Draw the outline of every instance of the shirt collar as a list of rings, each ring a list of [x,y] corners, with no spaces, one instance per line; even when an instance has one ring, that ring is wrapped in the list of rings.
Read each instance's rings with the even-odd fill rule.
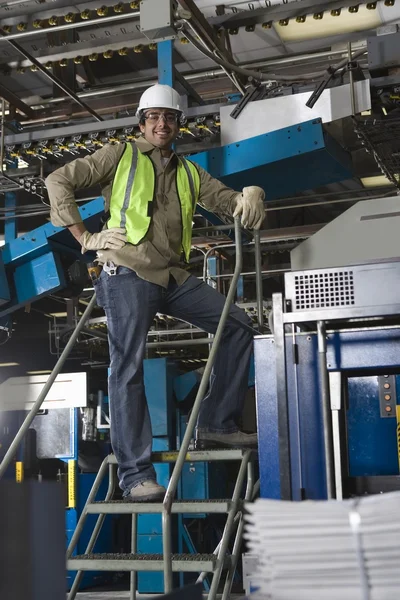
[[[153,151],[156,147],[148,141],[142,136],[140,136],[140,137],[136,139],[136,144],[141,153],[149,153]],[[172,149],[172,156],[176,155],[176,154]]]

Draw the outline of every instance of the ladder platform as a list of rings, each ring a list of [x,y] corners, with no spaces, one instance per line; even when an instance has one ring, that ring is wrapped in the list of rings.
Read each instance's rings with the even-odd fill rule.
[[[89,554],[87,555],[80,555],[70,558],[67,562],[67,569],[74,571],[162,571],[164,563],[162,554]],[[213,572],[217,565],[217,556],[214,554],[172,554],[172,570],[176,572]],[[230,557],[228,557],[225,566],[228,567],[230,563]]]
[[[133,514],[160,513],[164,510],[162,502],[147,502],[109,501],[107,502],[95,502],[87,505],[87,513],[92,514]],[[177,500],[173,502],[171,512],[174,514],[188,514],[219,513],[224,514],[228,513],[233,502],[229,499],[219,500],[215,500]]]
[[[251,451],[254,458],[257,456],[257,450],[245,449],[228,449],[198,450],[188,451],[185,458],[186,462],[196,462],[219,461],[235,461],[242,460],[245,453]],[[174,463],[177,459],[180,451],[164,451],[162,452],[156,452],[152,453],[152,463]],[[117,464],[115,455],[109,454],[109,464]]]

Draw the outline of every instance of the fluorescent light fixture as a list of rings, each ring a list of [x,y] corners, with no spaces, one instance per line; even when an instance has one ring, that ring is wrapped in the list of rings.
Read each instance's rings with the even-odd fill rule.
[[[343,8],[339,16],[332,16],[329,10],[325,11],[322,19],[317,20],[313,18],[313,14],[308,14],[304,23],[298,23],[295,19],[291,19],[287,25],[279,25],[279,23],[274,23],[274,27],[283,42],[293,42],[327,37],[375,28],[383,24],[378,10],[368,10],[365,5],[360,7],[357,13],[350,13],[347,8]]]
[[[29,375],[40,375],[49,374],[53,371],[49,370],[38,370],[34,371],[27,371],[26,374]]]
[[[14,362],[6,362],[4,363],[0,363],[0,367],[8,367],[19,366],[20,363]]]
[[[58,318],[65,317],[67,317],[67,312],[53,312],[48,314],[50,315],[50,316]]]
[[[394,184],[384,175],[380,175],[376,176],[373,176],[361,178],[361,182],[365,188],[370,188],[386,186],[391,186]]]

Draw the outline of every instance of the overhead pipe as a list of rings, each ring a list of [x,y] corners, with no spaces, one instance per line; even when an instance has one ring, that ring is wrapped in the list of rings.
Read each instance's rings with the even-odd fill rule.
[[[125,13],[117,14],[106,17],[99,17],[95,19],[86,20],[79,22],[67,23],[44,29],[43,28],[20,32],[12,34],[0,34],[0,42],[3,41],[20,40],[29,37],[62,31],[80,28],[112,22],[120,21],[134,18],[135,19],[139,18],[140,14],[140,11],[129,13]]]
[[[248,63],[240,63],[239,66],[255,68],[262,68],[295,64],[303,62],[308,60],[341,57],[345,56],[347,52],[340,50],[328,51],[275,59]],[[79,98],[93,98],[102,96],[106,96],[111,94],[144,89],[157,83],[157,79],[153,78],[149,79],[145,78],[117,86],[113,86],[101,89],[76,93]],[[225,76],[224,69],[217,69],[194,72],[182,72],[182,76],[189,82],[201,82],[207,80]],[[61,103],[68,99],[67,97],[58,97],[56,98],[49,98],[32,105],[32,107],[40,107],[44,105]],[[357,46],[352,49],[356,50],[363,48]]]

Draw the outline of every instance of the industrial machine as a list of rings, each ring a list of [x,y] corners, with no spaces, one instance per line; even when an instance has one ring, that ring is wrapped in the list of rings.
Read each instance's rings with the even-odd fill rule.
[[[285,275],[285,294],[275,294],[273,298],[273,335],[255,338],[255,351],[262,496],[287,499],[308,499],[340,498],[399,489],[399,447],[400,399],[398,393],[399,360],[400,262],[396,240],[399,224],[398,196],[358,203],[291,252],[292,271]]]

